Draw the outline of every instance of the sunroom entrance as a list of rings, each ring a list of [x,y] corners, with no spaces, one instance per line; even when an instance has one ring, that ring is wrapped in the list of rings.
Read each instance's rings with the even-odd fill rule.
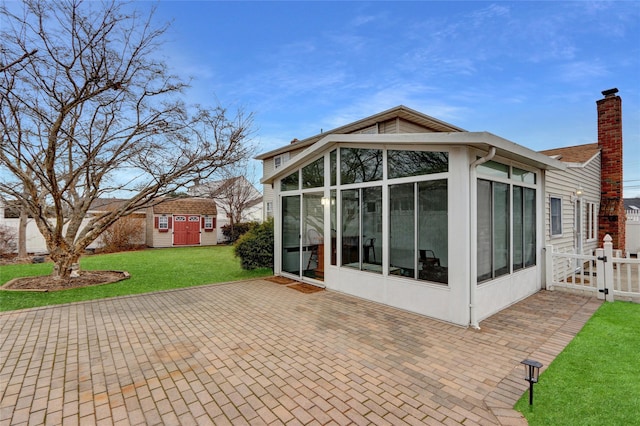
[[[300,195],[282,196],[282,271],[300,277],[305,277],[324,281],[324,207],[322,202],[323,192],[310,192]]]

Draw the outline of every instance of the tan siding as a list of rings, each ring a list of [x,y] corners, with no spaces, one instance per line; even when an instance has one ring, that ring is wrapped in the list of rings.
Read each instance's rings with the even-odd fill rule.
[[[432,130],[428,129],[424,127],[408,121],[399,118],[398,127],[398,133],[432,133]]]
[[[160,232],[153,227],[155,219],[156,216],[152,217],[152,221],[151,225],[152,231],[152,243],[151,247],[157,247],[155,248],[166,247],[172,247],[172,228],[167,232]]]
[[[217,229],[214,228],[213,231],[209,232],[205,232],[204,230],[201,230],[201,239],[200,244],[204,246],[206,245],[208,246],[217,244]]]
[[[400,118],[395,118],[393,119],[378,123],[378,133],[383,134],[411,133],[430,133],[433,131],[417,124]]]
[[[378,123],[378,133],[381,134],[394,134],[398,133],[398,130],[397,119],[392,119],[394,120],[389,120],[384,122]]]
[[[548,171],[546,175],[545,216],[545,244],[551,244],[555,249],[565,252],[569,251],[574,252],[576,247],[575,236],[575,191],[580,186],[583,191],[581,210],[582,214],[581,229],[583,237],[583,253],[590,255],[599,244],[597,240],[586,240],[586,225],[587,221],[586,208],[587,203],[595,203],[598,208],[600,197],[600,157],[598,156],[585,167],[571,167],[563,171]],[[558,196],[562,198],[562,215],[563,233],[561,237],[550,237],[550,196]]]

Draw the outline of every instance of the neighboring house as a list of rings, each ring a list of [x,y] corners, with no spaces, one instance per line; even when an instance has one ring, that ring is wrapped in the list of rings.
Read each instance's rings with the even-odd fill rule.
[[[215,245],[217,241],[216,235],[217,225],[216,221],[217,209],[214,201],[206,198],[188,197],[190,198],[168,198],[153,206],[148,208],[146,214],[146,244],[150,247],[166,247],[208,245]]]
[[[630,198],[624,200],[626,215],[626,247],[629,252],[637,257],[640,255],[640,198]]]
[[[242,222],[262,222],[263,218],[263,196],[255,187],[252,183],[243,176],[228,179],[201,183],[193,186],[188,189],[188,194],[194,196],[211,199],[215,201],[217,208],[217,241],[221,243],[227,240],[222,231],[222,227],[230,224],[230,215],[235,214],[235,223]]]
[[[479,321],[543,288],[543,249],[545,242],[545,173],[568,168],[563,163],[487,132],[469,132],[403,106],[399,106],[348,125],[258,156],[263,162],[266,211],[272,210],[275,220],[274,273],[458,324],[478,327]]]
[[[640,212],[640,198],[636,197],[637,198],[628,198],[624,199],[624,203],[625,209],[628,212]]]

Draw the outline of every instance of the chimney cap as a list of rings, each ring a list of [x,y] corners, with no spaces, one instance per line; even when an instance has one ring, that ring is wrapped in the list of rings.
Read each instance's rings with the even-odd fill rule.
[[[617,88],[613,88],[611,89],[605,90],[601,92],[604,97],[605,95],[605,98],[609,97],[613,97],[619,91]]]

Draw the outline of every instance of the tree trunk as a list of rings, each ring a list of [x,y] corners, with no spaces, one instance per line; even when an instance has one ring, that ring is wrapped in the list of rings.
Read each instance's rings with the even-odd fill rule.
[[[52,253],[51,256],[54,263],[54,269],[51,275],[56,279],[64,280],[70,278],[74,270],[79,270],[78,265],[77,266],[80,256],[78,253],[74,252],[63,253],[60,252],[56,253]]]
[[[18,258],[23,259],[27,257],[26,238],[27,240],[27,229],[28,215],[24,208],[21,208],[20,212],[18,236]]]

